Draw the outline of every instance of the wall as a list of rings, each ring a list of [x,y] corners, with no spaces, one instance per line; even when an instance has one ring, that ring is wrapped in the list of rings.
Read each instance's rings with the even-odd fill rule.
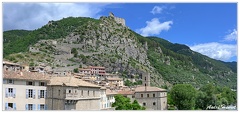
[[[136,92],[135,94],[135,98],[139,103],[139,104],[143,106],[143,103],[146,103],[146,106],[145,106],[147,110],[167,110],[167,96],[163,96],[165,95],[163,94],[167,92],[143,92],[139,93],[141,92]],[[141,97],[141,94],[143,94],[143,97]],[[147,94],[149,94],[149,97],[147,97]],[[155,97],[153,97],[153,94],[155,94]],[[155,102],[155,105],[152,104]]]
[[[90,99],[88,100],[79,100],[76,104],[76,110],[100,110],[100,106],[99,102],[100,104],[100,99]]]
[[[16,110],[23,110],[27,109],[25,107],[26,104],[35,104],[36,106],[36,111],[37,109],[37,104],[45,104],[45,98],[42,98],[38,99],[38,90],[46,90],[46,86],[37,86],[39,85],[38,82],[40,81],[35,81],[35,86],[28,86],[26,85],[26,81],[24,80],[14,80],[14,84],[3,84],[3,89],[2,93],[3,99],[2,106],[4,111],[5,109],[5,103],[16,103]],[[6,88],[15,88],[16,90],[16,96],[15,98],[11,97],[6,98],[5,95]],[[32,98],[28,98],[27,100],[26,95],[26,89],[35,89],[36,93],[35,91],[35,97],[34,99]]]

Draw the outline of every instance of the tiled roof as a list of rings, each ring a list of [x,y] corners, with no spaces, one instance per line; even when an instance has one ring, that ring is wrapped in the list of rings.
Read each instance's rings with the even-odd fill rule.
[[[106,95],[117,95],[118,93],[114,90],[106,89]]]
[[[100,87],[98,88],[102,87],[100,86],[87,82],[80,79],[75,78],[71,76],[67,76],[69,77],[53,77],[51,78],[49,84],[47,85],[60,85],[73,86],[77,86],[92,87]]]
[[[23,72],[17,71],[8,71],[4,70],[3,73],[3,78],[6,79],[14,79],[29,80],[48,80],[50,79],[50,75],[41,73],[35,72],[21,71]]]
[[[105,78],[110,81],[119,80],[124,80],[121,78]]]
[[[80,72],[82,70],[87,71],[91,71],[91,69],[89,69],[79,68]]]
[[[167,90],[156,87],[153,87],[147,86],[146,89],[147,92],[156,91],[167,91]],[[135,92],[145,92],[145,86],[139,86],[141,87],[137,87],[135,90]]]
[[[126,91],[124,90],[120,91],[119,90],[118,94],[126,95],[130,95],[134,94],[134,92],[129,90]]]

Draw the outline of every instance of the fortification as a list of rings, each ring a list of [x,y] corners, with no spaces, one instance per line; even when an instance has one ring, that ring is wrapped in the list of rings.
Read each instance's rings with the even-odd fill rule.
[[[123,25],[123,26],[127,26],[125,24],[125,19],[117,17],[116,18],[112,12],[110,12],[109,15],[109,17],[113,17],[116,22]]]

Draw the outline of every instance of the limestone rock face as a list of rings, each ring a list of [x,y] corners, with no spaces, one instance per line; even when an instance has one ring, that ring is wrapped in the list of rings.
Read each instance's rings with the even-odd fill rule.
[[[53,39],[54,43],[45,43],[49,41],[40,41],[32,47],[39,48],[43,48],[39,50],[42,52],[47,52],[53,59],[51,63],[52,68],[58,71],[57,68],[60,68],[65,71],[71,71],[75,68],[78,68],[79,65],[90,66],[90,65],[97,66],[102,66],[106,67],[106,72],[127,72],[127,74],[141,74],[145,72],[149,72],[153,76],[157,74],[153,67],[151,66],[147,56],[148,46],[147,42],[143,43],[139,42],[136,35],[124,25],[117,23],[113,18],[109,17],[101,17],[98,23],[94,23],[88,22],[87,26],[72,32],[65,37],[61,39],[54,40]],[[77,52],[77,55],[74,55],[71,50],[76,48]],[[163,52],[159,46],[156,50],[160,54]],[[48,46],[52,48],[52,50],[42,49],[47,47]]]

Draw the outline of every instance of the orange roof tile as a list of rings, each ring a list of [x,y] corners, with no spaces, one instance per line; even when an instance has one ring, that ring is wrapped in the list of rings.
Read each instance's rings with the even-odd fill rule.
[[[47,85],[63,85],[70,86],[74,86],[78,87],[76,86],[92,87],[98,87],[100,88],[101,86],[96,85],[82,80],[80,79],[75,78],[71,76],[67,76],[69,77],[53,77],[50,79],[50,83]]]
[[[4,70],[3,73],[3,78],[6,79],[14,79],[29,80],[48,80],[50,79],[50,75],[41,73],[35,72],[21,71],[23,72],[17,71],[8,71]]]
[[[106,89],[106,95],[117,95],[118,93],[114,90]]]
[[[134,93],[134,92],[129,90],[127,91],[121,90],[123,91],[119,91],[118,94],[127,95],[133,95]]]
[[[157,91],[164,92],[168,90],[156,87],[153,87],[147,86],[146,91],[145,90],[145,86],[139,86],[141,87],[137,87],[135,90],[135,92],[145,92],[148,91],[146,92]]]

